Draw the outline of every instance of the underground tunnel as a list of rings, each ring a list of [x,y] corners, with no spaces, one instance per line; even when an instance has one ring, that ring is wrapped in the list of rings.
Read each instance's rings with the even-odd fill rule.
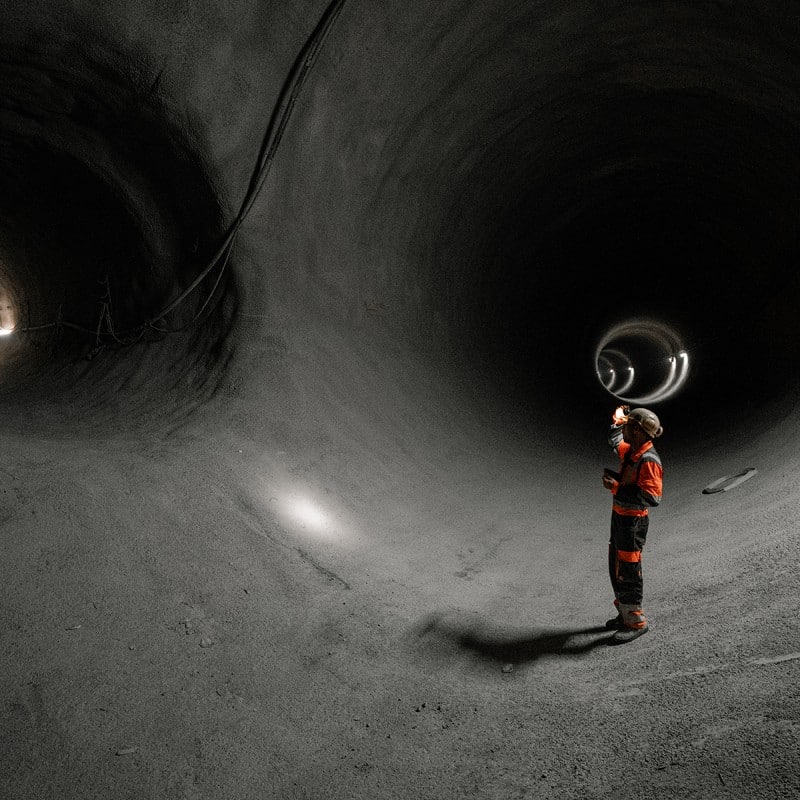
[[[798,791],[796,447],[798,326],[799,17],[789,4],[610,4],[461,0],[381,8],[341,1],[70,4],[12,2],[0,8],[0,395],[3,405],[1,795],[11,798],[216,798],[783,797]],[[645,405],[659,414],[665,490],[644,549],[645,605],[653,631],[625,648],[609,648],[602,622],[615,610],[605,562],[611,501],[599,478],[618,462],[606,443],[613,411],[620,404]]]

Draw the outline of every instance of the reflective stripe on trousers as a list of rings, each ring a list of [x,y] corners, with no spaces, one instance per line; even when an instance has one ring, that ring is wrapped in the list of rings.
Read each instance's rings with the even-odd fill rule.
[[[620,604],[640,611],[643,597],[642,552],[645,544],[649,521],[649,516],[625,516],[612,512],[610,541],[609,542],[609,573],[615,597]]]

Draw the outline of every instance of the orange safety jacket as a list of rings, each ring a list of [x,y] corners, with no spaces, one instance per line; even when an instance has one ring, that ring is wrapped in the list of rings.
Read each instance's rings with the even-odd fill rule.
[[[622,440],[621,426],[612,426],[608,441],[620,457],[621,467],[616,485],[612,489],[613,498],[612,508],[614,512],[624,516],[648,516],[648,506],[656,506],[661,502],[663,470],[660,458],[651,441],[646,442],[637,452],[631,453],[631,445]]]

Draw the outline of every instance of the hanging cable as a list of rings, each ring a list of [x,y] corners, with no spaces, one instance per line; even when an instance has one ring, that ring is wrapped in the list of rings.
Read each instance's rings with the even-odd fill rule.
[[[98,341],[101,335],[108,336],[122,346],[137,343],[148,329],[161,333],[177,333],[196,323],[212,299],[226,270],[238,232],[258,197],[269,174],[275,156],[303,86],[333,25],[344,7],[346,0],[331,0],[317,24],[299,52],[282,87],[266,128],[253,174],[239,210],[217,250],[188,287],[165,307],[139,325],[124,331],[115,332],[110,307],[110,294],[107,303],[103,301],[96,331],[60,319],[56,322],[19,328],[20,333],[65,327],[96,336]],[[220,262],[222,260],[218,275],[210,292],[189,325],[174,330],[164,326],[164,318],[187,299]],[[107,331],[100,333],[104,321]]]

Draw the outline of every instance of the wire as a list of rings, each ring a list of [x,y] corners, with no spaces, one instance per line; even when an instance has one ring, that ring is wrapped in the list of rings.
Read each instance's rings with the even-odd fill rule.
[[[181,295],[148,322],[155,322],[168,314],[188,296],[211,271],[226,251],[225,266],[239,229],[252,208],[270,171],[273,160],[303,85],[333,24],[344,6],[345,0],[332,0],[296,58],[284,83],[269,121],[258,160],[258,166],[238,213],[225,239],[207,266]],[[214,289],[203,307],[213,294]]]
[[[124,331],[115,332],[110,305],[110,286],[101,306],[97,327],[94,331],[59,318],[57,322],[19,328],[19,333],[65,327],[96,336],[96,346],[100,348],[100,337],[108,335],[121,346],[137,343],[148,329],[163,333],[175,333],[185,330],[199,320],[215,293],[227,268],[236,238],[240,229],[261,191],[268,176],[277,151],[303,86],[333,25],[344,7],[346,0],[331,0],[317,24],[299,52],[283,84],[266,129],[259,152],[255,169],[239,210],[217,250],[191,284],[163,309],[139,325]],[[163,328],[157,324],[188,298],[219,263],[222,258],[222,264],[213,287],[190,323],[178,329]],[[101,331],[104,321],[107,332]],[[135,336],[127,341],[121,337]]]

